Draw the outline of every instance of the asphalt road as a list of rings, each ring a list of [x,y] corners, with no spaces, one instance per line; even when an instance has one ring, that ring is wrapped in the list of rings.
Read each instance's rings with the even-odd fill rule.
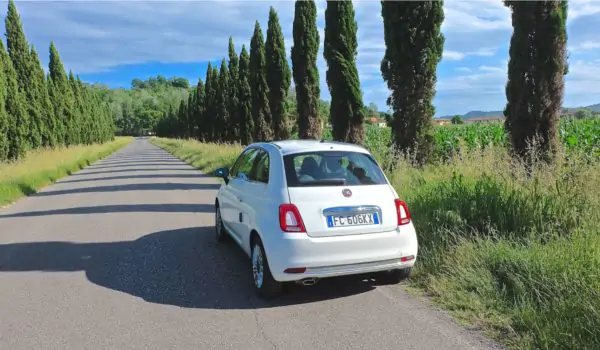
[[[253,294],[249,260],[233,243],[217,245],[214,235],[213,202],[219,182],[202,174],[145,140],[137,141],[102,161],[0,211],[0,349],[289,349],[487,349],[493,346],[477,334],[460,328],[444,314],[406,294],[401,286],[381,286],[355,278],[341,278],[324,281],[313,287],[295,286],[276,302],[266,303]]]

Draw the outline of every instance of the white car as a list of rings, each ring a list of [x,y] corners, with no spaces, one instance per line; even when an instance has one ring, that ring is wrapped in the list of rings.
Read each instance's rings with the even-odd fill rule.
[[[215,175],[224,179],[215,201],[215,225],[218,242],[230,237],[250,256],[255,287],[262,298],[270,298],[281,294],[283,283],[290,282],[312,285],[322,278],[379,272],[390,282],[396,283],[408,276],[416,260],[418,248],[417,236],[406,203],[400,199],[377,163],[367,150],[354,144],[313,140],[287,140],[252,144],[246,147],[231,168],[218,168]]]

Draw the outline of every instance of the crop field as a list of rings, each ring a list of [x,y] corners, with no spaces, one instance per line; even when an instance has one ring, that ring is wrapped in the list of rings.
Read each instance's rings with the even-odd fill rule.
[[[499,122],[488,122],[490,123],[434,126],[435,152],[438,159],[448,159],[461,152],[488,148],[494,146],[508,146],[508,140],[505,133],[503,124]],[[600,118],[582,119],[561,119],[559,126],[559,134],[564,150],[568,154],[578,153],[591,160],[600,160]],[[367,124],[365,146],[376,155],[387,149],[391,139],[391,128],[387,127],[383,128]],[[331,130],[326,130],[324,137],[331,140]]]

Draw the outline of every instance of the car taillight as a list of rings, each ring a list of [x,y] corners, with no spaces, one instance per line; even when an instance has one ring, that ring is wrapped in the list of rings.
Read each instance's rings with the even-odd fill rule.
[[[306,230],[300,214],[297,207],[293,204],[283,204],[279,206],[279,221],[281,229],[285,232],[306,232]]]
[[[398,226],[404,225],[409,223],[411,222],[411,218],[409,210],[407,204],[403,201],[399,199],[395,199],[395,203],[397,214],[397,218]]]

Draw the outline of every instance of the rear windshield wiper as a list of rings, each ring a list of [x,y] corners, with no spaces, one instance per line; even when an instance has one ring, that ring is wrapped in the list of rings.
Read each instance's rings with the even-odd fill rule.
[[[323,179],[304,181],[299,184],[302,186],[319,186],[338,185],[343,185],[346,183],[346,179],[342,178],[332,178],[330,179]]]

